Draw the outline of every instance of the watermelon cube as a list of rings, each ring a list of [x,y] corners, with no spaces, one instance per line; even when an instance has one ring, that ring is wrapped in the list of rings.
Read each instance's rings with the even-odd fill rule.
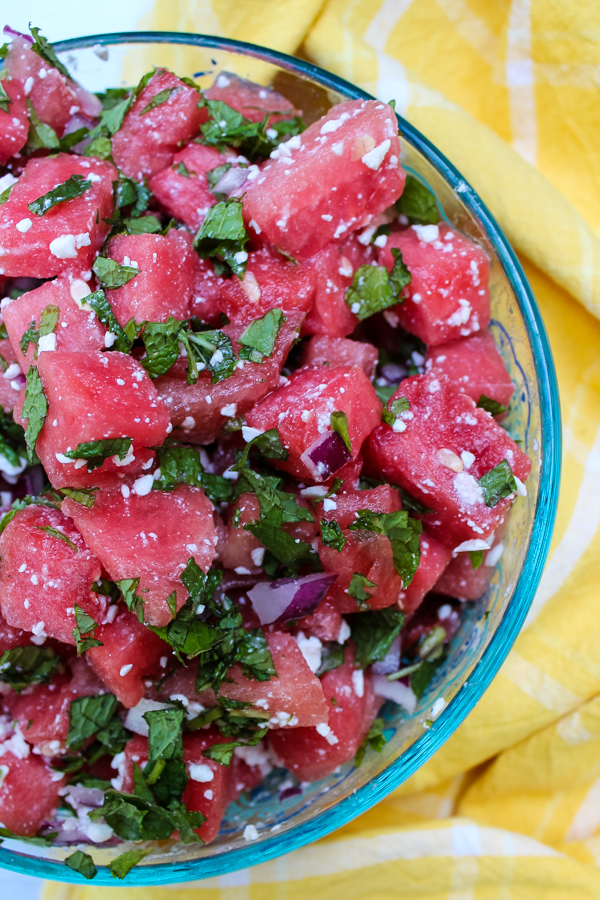
[[[105,609],[105,598],[91,591],[92,583],[100,577],[101,569],[98,559],[88,548],[71,520],[59,510],[33,505],[17,512],[0,537],[0,602],[3,616],[9,624],[39,636],[48,635],[68,644],[76,644],[72,633],[75,623],[74,605],[78,604],[98,622],[103,616]]]
[[[0,341],[0,355],[6,364],[5,370],[0,377],[0,404],[6,412],[11,412],[20,396],[23,378],[18,378],[19,374],[14,367],[10,370],[10,365],[16,362],[17,357],[9,339],[4,339]]]
[[[224,548],[218,552],[224,568],[234,569],[238,574],[255,573],[259,572],[264,555],[264,549],[259,541],[251,532],[244,529],[244,525],[260,518],[260,503],[255,495],[245,492],[239,496],[231,513],[231,517],[227,527]]]
[[[31,633],[9,625],[0,615],[0,657],[8,649],[12,649],[19,646],[24,646],[30,643]]]
[[[370,382],[362,368],[343,366],[334,369],[305,367],[293,373],[287,384],[277,389],[248,412],[246,418],[249,426],[265,431],[275,427],[290,457],[286,460],[274,462],[278,467],[302,479],[324,482],[350,460],[357,457],[364,440],[381,420],[381,405]],[[345,413],[348,424],[348,433],[351,449],[347,449],[340,435],[332,431],[331,414],[336,411]]]
[[[189,594],[179,577],[192,557],[205,573],[210,568],[215,552],[216,538],[212,505],[200,489],[183,485],[168,493],[159,490],[147,492],[149,476],[141,476],[129,491],[128,486],[100,492],[90,509],[68,499],[63,502],[63,509],[70,515],[90,548],[94,551],[113,580],[140,578],[136,593],[144,603],[144,618],[147,623],[156,626],[164,626],[173,618],[166,601],[173,591],[177,594],[177,608],[183,605]]]
[[[266,249],[250,252],[245,274],[243,280],[233,277],[225,281],[218,300],[220,310],[233,322],[247,322],[265,315],[270,309],[278,308],[287,313],[298,310],[306,312],[310,309],[314,290],[314,283],[312,272],[305,266],[293,264],[280,257],[275,259]]]
[[[295,109],[289,100],[269,87],[266,88],[229,72],[221,72],[205,93],[206,98],[223,102],[240,113],[251,122],[261,122],[269,112],[269,124],[280,120],[302,114],[300,110]]]
[[[298,334],[303,318],[303,312],[289,312],[278,333],[273,354],[259,363],[241,360],[230,377],[213,385],[208,371],[201,372],[196,385],[187,385],[184,373],[170,373],[157,379],[155,383],[161,397],[170,412],[171,421],[179,437],[187,441],[207,444],[219,437],[223,428],[230,419],[243,415],[257,402],[275,388],[279,381],[281,369]],[[246,328],[246,323],[233,322],[222,329],[232,340],[234,352],[239,354],[237,339]]]
[[[63,135],[70,120],[77,114],[90,118],[98,116],[102,108],[101,103],[95,95],[88,92],[78,84],[66,77],[33,50],[30,41],[14,34],[5,63],[6,70],[13,79],[18,79],[24,84],[24,92],[42,122],[52,127],[59,137]]]
[[[133,708],[143,697],[146,690],[142,682],[143,677],[157,675],[161,671],[160,659],[167,656],[168,647],[156,634],[140,623],[136,615],[123,608],[113,621],[102,625],[94,631],[94,638],[102,642],[103,646],[90,648],[87,652],[88,662],[95,673],[126,708]]]
[[[171,164],[175,153],[198,134],[200,124],[207,119],[206,108],[198,108],[200,93],[167,70],[157,69],[148,83],[143,89],[126,115],[121,128],[112,138],[112,154],[116,164],[128,177],[140,182],[155,175]],[[154,98],[159,94],[164,95],[169,92],[165,100],[148,109]]]
[[[311,782],[327,777],[341,765],[353,758],[369,730],[377,711],[378,702],[374,695],[370,674],[355,667],[352,650],[346,648],[344,665],[325,674],[321,680],[324,695],[328,708],[328,717],[315,727],[272,731],[270,735],[270,744],[278,759],[302,782]]]
[[[332,107],[323,118],[314,123],[302,133],[281,144],[261,168],[260,177],[251,182],[244,198],[245,215],[250,222],[254,222],[272,243],[295,258],[304,260],[322,250],[328,243],[345,237],[391,205],[403,191],[405,175],[399,163],[400,147],[396,117],[391,107],[374,100],[353,100]]]
[[[120,264],[137,268],[140,272],[123,286],[109,290],[108,297],[118,322],[124,327],[131,318],[137,321],[166,322],[170,315],[179,320],[184,320],[190,317],[190,303],[193,291],[196,255],[191,246],[191,237],[186,231],[170,230],[166,236],[150,234],[132,235],[118,235],[109,241],[108,256]]]
[[[426,356],[426,371],[434,370],[444,372],[453,384],[477,403],[483,394],[508,409],[514,390],[514,385],[494,341],[489,331],[485,330],[463,339],[448,342],[428,349]]]
[[[3,318],[18,363],[23,373],[28,371],[35,354],[45,350],[94,352],[104,349],[106,328],[102,326],[93,310],[84,308],[85,298],[91,291],[89,284],[76,274],[65,274],[34,289],[3,305]],[[48,305],[59,307],[59,316],[55,331],[46,337],[39,346],[31,341],[24,355],[20,345],[20,340],[33,322],[38,329],[42,313]]]
[[[323,642],[333,641],[340,642],[340,636],[342,635],[343,623],[342,616],[334,602],[325,597],[314,613],[298,620],[297,625],[298,630],[310,636],[314,636]]]
[[[218,201],[210,190],[205,173],[227,162],[227,158],[215,148],[195,143],[191,143],[182,150],[174,155],[172,164],[152,177],[149,184],[151,191],[167,212],[171,216],[182,222],[195,232],[199,229],[209,208]]]
[[[7,78],[2,81],[4,89],[9,98],[7,112],[0,108],[0,164],[5,165],[11,157],[22,149],[27,141],[29,127],[23,82],[18,79]]]
[[[304,344],[302,360],[303,365],[316,367],[323,366],[334,368],[341,366],[361,366],[369,379],[373,378],[378,360],[378,349],[370,343],[351,340],[341,337],[330,337],[324,334],[317,334]]]
[[[401,509],[401,503],[397,491],[389,485],[383,485],[371,490],[339,490],[333,498],[325,501],[317,506],[316,513],[320,522],[337,522],[343,532],[346,541],[341,551],[326,545],[319,539],[319,555],[325,571],[337,574],[337,581],[329,588],[326,599],[330,601],[340,613],[358,612],[359,604],[347,591],[355,573],[361,574],[376,586],[364,588],[369,595],[368,606],[372,609],[386,608],[397,602],[402,586],[402,579],[395,569],[390,541],[385,535],[365,530],[348,530],[348,526],[353,523],[359,510],[370,510],[381,513],[388,513]]]
[[[20,752],[16,754],[8,749],[11,744],[10,738],[4,745],[0,743],[0,771],[3,776],[0,780],[0,822],[18,835],[33,836],[45,822],[52,818],[60,803],[59,791],[64,785],[64,778],[55,779],[55,773],[41,758],[30,753],[24,755]]]
[[[51,278],[64,272],[88,270],[108,231],[105,219],[111,217],[113,206],[113,193],[112,182],[117,179],[116,169],[110,163],[93,158],[87,159],[63,153],[52,156],[30,159],[17,182],[13,187],[9,198],[0,208],[0,274],[15,277]],[[28,204],[44,196],[74,175],[80,175],[91,184],[80,196],[56,204],[40,216],[28,209]]]
[[[217,275],[210,260],[203,260],[194,252],[193,266],[194,270],[191,305],[190,310],[191,315],[208,324],[219,324],[220,314],[218,306],[218,299],[226,281],[225,278]]]
[[[490,262],[484,250],[454,229],[446,225],[415,225],[407,229],[391,234],[379,252],[379,263],[391,271],[394,260],[391,249],[400,248],[403,260],[411,273],[411,281],[403,290],[404,301],[392,309],[403,328],[415,334],[427,344],[436,345],[467,336],[486,328],[490,321],[489,273]]]
[[[485,592],[494,572],[495,567],[502,555],[504,548],[503,536],[507,525],[507,519],[496,530],[489,550],[483,552],[483,560],[481,565],[474,569],[469,553],[462,552],[455,555],[436,583],[434,589],[436,593],[458,598],[467,601],[474,601],[480,598]]]
[[[520,482],[526,481],[532,463],[504,430],[495,422],[489,413],[477,407],[471,398],[457,390],[444,374],[432,372],[426,375],[410,377],[402,382],[393,398],[406,397],[411,408],[403,413],[400,421],[405,429],[394,431],[392,426],[383,424],[374,430],[366,444],[365,453],[371,470],[378,473],[389,482],[400,485],[412,496],[434,511],[422,517],[428,532],[444,545],[453,549],[467,541],[485,540],[500,525],[515,498],[514,493],[501,499],[493,506],[486,506],[479,480],[505,459]]]
[[[452,551],[424,532],[420,537],[421,554],[419,564],[411,582],[408,587],[401,590],[398,596],[399,606],[407,615],[412,614],[422,602],[426,594],[434,588],[437,590],[438,579],[443,578],[443,573],[452,558]]]
[[[98,486],[118,482],[118,476],[131,475],[149,467],[153,453],[141,449],[161,445],[169,432],[169,415],[151,380],[141,365],[130,356],[115,351],[108,353],[65,352],[61,353],[42,353],[38,359],[38,367],[48,403],[48,413],[35,448],[54,487]],[[79,444],[125,437],[132,438],[132,446],[123,460],[113,455],[91,473],[79,459],[72,461],[63,454],[70,450],[75,450]],[[20,415],[22,405],[20,400],[14,416],[23,425]]]

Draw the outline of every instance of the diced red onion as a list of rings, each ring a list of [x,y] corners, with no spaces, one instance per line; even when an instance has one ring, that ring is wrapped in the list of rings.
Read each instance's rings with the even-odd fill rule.
[[[70,785],[61,790],[61,796],[66,796],[72,806],[76,807],[80,805],[96,808],[102,806],[104,801],[104,792],[98,788],[92,788],[81,785]]]
[[[19,37],[23,39],[27,42],[32,45],[34,41],[31,35],[28,35],[15,30],[9,26],[5,25],[3,30],[5,34],[10,35],[14,37]]]
[[[218,193],[225,194],[228,199],[232,194],[240,189],[245,183],[247,179],[247,170],[238,166],[234,166],[225,172],[220,178],[212,190],[213,193]]]
[[[333,431],[326,431],[317,438],[302,454],[300,458],[309,471],[316,482],[325,482],[353,458],[339,434]]]
[[[11,385],[15,385],[17,389],[21,390],[25,387],[27,382],[25,375],[21,373],[15,376],[15,378],[11,380]]]
[[[401,639],[399,634],[394,640],[385,658],[381,661],[377,662],[372,665],[372,673],[378,675],[387,675],[398,671],[400,667]]]
[[[279,800],[282,801],[290,798],[294,796],[302,795],[302,789],[298,786],[292,786],[286,788],[280,792],[279,796]]]
[[[272,624],[306,616],[314,612],[332,584],[337,580],[337,575],[318,573],[297,578],[289,578],[279,579],[272,582],[259,582],[247,594],[262,625]]]
[[[86,116],[92,118],[99,116],[103,108],[100,100],[93,94],[89,92],[78,83],[73,82],[72,90],[73,89],[79,102],[81,112]]]
[[[400,681],[389,682],[384,675],[378,674],[373,675],[373,687],[375,695],[387,699],[391,700],[405,709],[412,715],[415,711],[417,703],[417,699],[411,688]]]

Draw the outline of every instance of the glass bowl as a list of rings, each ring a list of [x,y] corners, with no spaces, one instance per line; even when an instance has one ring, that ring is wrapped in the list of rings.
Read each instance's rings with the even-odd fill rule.
[[[485,595],[477,603],[467,604],[460,632],[454,637],[447,662],[440,668],[412,716],[388,702],[383,710],[388,741],[380,754],[369,751],[359,769],[351,762],[325,780],[304,787],[301,793],[279,800],[280,788],[290,774],[276,769],[251,796],[244,795],[228,809],[218,838],[208,846],[184,846],[173,841],[163,842],[128,875],[126,884],[145,885],[175,883],[228,873],[287,853],[332,832],[376,804],[410,776],[442,746],[478,702],[503,663],[523,623],[538,584],[549,547],[557,503],[560,468],[560,416],[558,392],[550,349],[535,300],[514,251],[479,197],[447,159],[404,119],[399,118],[405,168],[419,175],[435,193],[447,220],[485,247],[491,258],[492,330],[517,390],[505,425],[533,461],[527,496],[515,504],[504,541],[505,551]],[[303,112],[308,125],[335,103],[370,96],[347,82],[304,61],[246,43],[193,34],[140,32],[91,36],[54,44],[61,59],[88,90],[99,91],[111,86],[134,84],[154,65],[164,65],[206,87],[222,69],[279,89]],[[82,877],[60,863],[73,849],[40,848],[7,839],[0,848],[0,867],[59,881],[82,881]],[[87,848],[99,868],[95,883],[115,884],[107,864],[127,847],[99,847]],[[443,697],[447,705],[429,728],[425,722],[436,699]],[[260,838],[250,844],[242,838],[245,825],[255,824]]]

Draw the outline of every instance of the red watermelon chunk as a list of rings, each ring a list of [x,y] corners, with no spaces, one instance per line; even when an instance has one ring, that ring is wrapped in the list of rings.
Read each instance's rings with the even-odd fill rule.
[[[333,602],[326,597],[320,604],[315,612],[298,620],[297,625],[298,629],[306,634],[314,636],[323,642],[332,641],[336,641],[341,643],[340,638],[342,634],[343,622],[341,615],[334,602]]]
[[[395,569],[390,541],[386,536],[369,531],[349,531],[348,527],[355,519],[358,511],[368,509],[375,512],[388,513],[401,509],[400,499],[396,490],[388,485],[383,485],[372,490],[338,491],[335,497],[318,505],[315,511],[320,521],[337,522],[343,530],[346,542],[341,551],[324,545],[319,538],[319,555],[325,571],[335,573],[338,577],[336,583],[329,588],[327,598],[342,613],[357,612],[359,607],[355,599],[349,595],[348,589],[355,572],[363,575],[376,586],[365,590],[371,595],[367,605],[372,609],[384,608],[395,603],[402,588],[402,580]]]
[[[260,504],[256,496],[250,493],[242,493],[237,500],[229,522],[227,526],[226,542],[220,556],[224,568],[232,569],[240,574],[259,572],[264,554],[264,549],[256,537],[250,532],[244,529],[244,525],[260,518]]]
[[[0,110],[0,164],[4,165],[16,153],[22,149],[27,141],[29,126],[25,98],[23,82],[14,78],[3,79],[2,84],[9,98],[8,111]]]
[[[139,268],[139,273],[123,286],[109,291],[108,296],[115,315],[122,327],[132,318],[136,321],[166,322],[170,315],[181,321],[189,318],[195,271],[194,258],[195,254],[191,246],[191,236],[185,231],[170,230],[166,236],[149,234],[135,235],[118,235],[109,241],[108,256],[120,264]]]
[[[474,570],[470,555],[465,552],[458,553],[450,562],[435,585],[434,592],[468,601],[478,600],[485,592],[494,572],[495,567],[502,555],[504,548],[503,537],[507,524],[506,519],[495,531],[491,549],[483,552],[483,562]]]
[[[531,467],[531,462],[504,430],[494,421],[490,414],[476,407],[472,399],[455,388],[443,373],[431,373],[402,381],[394,398],[407,397],[411,409],[403,415],[404,431],[394,431],[390,425],[380,425],[371,435],[366,446],[366,453],[370,467],[391,483],[398,484],[434,512],[423,517],[428,532],[447,547],[454,548],[466,541],[486,539],[502,522],[514,499],[514,495],[502,499],[493,507],[486,507],[478,480],[505,459],[520,480],[525,482]]]
[[[23,380],[15,366],[10,367],[12,363],[16,363],[17,356],[9,339],[0,340],[0,355],[6,364],[5,370],[0,376],[0,404],[6,412],[10,412],[14,407],[19,397],[23,384]]]
[[[206,109],[198,107],[200,93],[167,70],[158,69],[143,89],[126,115],[121,128],[112,138],[112,153],[116,164],[127,176],[137,181],[143,181],[144,177],[150,178],[170,165],[176,152],[198,134],[200,124],[208,118]],[[166,91],[172,91],[165,101],[145,112],[153,97]]]
[[[321,681],[329,715],[318,727],[273,731],[270,735],[270,743],[278,759],[301,781],[315,781],[326,777],[341,765],[353,758],[369,730],[377,711],[378,703],[373,693],[370,675],[355,666],[353,652],[347,647],[344,665],[325,674]]]
[[[317,253],[333,240],[344,238],[393,203],[403,191],[405,175],[399,162],[400,150],[397,121],[392,108],[375,100],[354,100],[335,106],[302,133],[281,144],[261,168],[260,176],[249,185],[244,200],[244,209],[248,220],[255,222],[273,244],[298,259],[305,259]]]
[[[194,275],[190,310],[191,316],[195,316],[203,322],[211,324],[217,324],[220,318],[218,299],[226,280],[225,278],[217,275],[210,260],[203,260],[194,252],[193,257]]]
[[[23,373],[27,372],[33,360],[35,352],[46,349],[93,352],[104,348],[106,331],[91,308],[85,309],[85,298],[91,289],[86,281],[74,274],[60,275],[56,280],[47,282],[11,301],[3,307],[3,318],[18,362]],[[24,356],[19,343],[33,321],[39,329],[41,314],[48,305],[58,306],[60,313],[58,323],[52,335],[47,336],[40,347],[31,342]]]
[[[433,589],[452,558],[452,551],[424,532],[420,537],[421,554],[419,564],[411,582],[407,588],[400,591],[398,598],[400,607],[409,615],[415,611],[421,603],[428,592]]]
[[[239,112],[251,122],[261,122],[269,112],[269,124],[280,120],[302,114],[300,110],[295,109],[289,100],[271,88],[267,88],[228,72],[222,72],[217,77],[214,83],[205,93],[206,98],[223,102]]]
[[[490,262],[483,249],[447,225],[416,225],[388,236],[385,246],[379,250],[379,262],[390,270],[393,264],[392,248],[400,248],[403,260],[411,274],[411,281],[403,291],[404,302],[394,307],[393,311],[402,327],[420,337],[426,344],[435,345],[470,335],[488,327],[490,320],[489,273]]]
[[[277,337],[273,354],[260,364],[247,361],[235,369],[232,376],[213,385],[208,371],[201,372],[196,385],[188,385],[183,374],[178,375],[169,373],[156,380],[155,384],[170,413],[172,425],[179,430],[180,438],[197,443],[209,443],[219,437],[222,429],[229,419],[243,415],[258,401],[267,395],[278,383],[281,370],[290,349],[299,332],[303,317],[302,312],[290,312],[282,324]],[[247,323],[231,323],[222,330],[231,337],[235,354],[239,352],[237,339],[245,328]]]
[[[55,779],[55,773],[40,757],[29,753],[25,756],[16,755],[0,743],[0,771],[2,775],[0,791],[0,822],[16,834],[30,836],[35,835],[44,822],[50,819],[60,804],[59,790],[64,786],[64,778]],[[11,740],[5,741],[6,747],[11,746]]]
[[[94,672],[126,708],[132,708],[143,698],[145,691],[142,678],[160,673],[160,661],[162,657],[167,657],[169,648],[158,636],[139,622],[137,616],[123,608],[112,622],[102,625],[95,630],[93,637],[102,642],[103,646],[90,648],[87,652],[87,659]]]
[[[24,646],[30,643],[31,633],[9,625],[0,615],[0,657],[6,649],[12,649],[19,646]]]
[[[101,102],[92,94],[86,91],[78,84],[66,77],[33,50],[28,40],[16,35],[12,38],[5,64],[6,69],[12,78],[21,80],[24,86],[24,93],[31,103],[39,119],[53,128],[59,137],[63,135],[67,123],[78,114],[90,118],[98,116],[102,108]]]
[[[248,322],[264,315],[273,308],[278,308],[287,313],[298,310],[306,312],[310,309],[314,290],[314,281],[311,271],[305,266],[293,264],[281,258],[275,258],[265,249],[250,253],[245,274],[243,280],[233,277],[225,281],[218,299],[219,308],[233,322]]]
[[[373,378],[378,359],[378,349],[371,344],[347,339],[342,337],[330,337],[326,335],[315,335],[304,345],[302,359],[303,365],[314,366],[312,367],[325,366],[332,368],[343,366],[361,366],[369,379]]]
[[[323,482],[352,458],[356,458],[365,439],[381,419],[381,405],[370,382],[361,367],[353,366],[333,369],[305,367],[293,373],[287,384],[276,390],[247,413],[246,418],[249,425],[263,431],[276,428],[283,444],[289,453],[289,460],[274,463],[280,468],[300,478]],[[339,455],[336,447],[327,449],[323,461],[314,462],[315,454],[325,441],[334,440],[334,434],[331,429],[330,416],[333,411],[344,412],[347,417],[351,451],[347,450],[342,441]]]
[[[90,591],[92,584],[101,574],[100,562],[87,547],[71,520],[59,510],[33,505],[17,512],[0,537],[0,601],[3,616],[9,624],[41,636],[45,634],[69,644],[76,644],[72,632],[75,625],[74,605],[78,604],[98,622],[104,615],[105,598]],[[41,529],[50,528],[68,538],[68,543],[54,534]]]
[[[143,600],[145,621],[152,625],[164,626],[173,618],[166,601],[174,590],[177,595],[177,607],[181,607],[189,595],[179,577],[192,557],[204,572],[208,571],[215,553],[216,536],[211,503],[200,489],[181,484],[171,493],[158,490],[138,495],[135,482],[131,492],[125,487],[99,492],[91,509],[70,500],[63,501],[63,508],[70,515],[89,546],[94,551],[113,580],[141,578],[137,593]]]
[[[187,147],[175,154],[172,164],[154,176],[149,183],[150,189],[157,199],[171,216],[182,222],[194,231],[198,229],[204,220],[208,209],[218,201],[210,191],[205,173],[227,162],[227,157],[214,148],[191,142]]]
[[[61,153],[55,156],[30,159],[17,183],[13,187],[9,198],[0,208],[0,274],[16,277],[50,278],[68,271],[89,269],[108,231],[108,226],[104,220],[111,216],[113,207],[112,182],[117,179],[117,172],[110,163],[93,158],[87,159],[68,154]],[[73,174],[80,174],[92,184],[82,195],[55,205],[40,216],[29,210],[28,205],[68,180]]]
[[[445,373],[458,390],[467,394],[477,403],[480,397],[484,395],[508,408],[514,391],[514,386],[490,332],[486,330],[461,340],[453,341],[428,349],[426,356],[426,371],[433,369]]]
[[[38,359],[38,366],[48,404],[48,412],[44,426],[37,441],[36,450],[54,487],[99,485],[117,481],[119,476],[136,474],[143,468],[147,469],[154,454],[141,448],[161,445],[169,431],[168,413],[148,375],[140,364],[130,356],[118,352],[102,353],[65,352],[61,353],[42,353]],[[70,449],[75,450],[80,443],[128,436],[134,440],[129,454],[122,460],[112,456],[90,474],[80,460],[72,462],[63,454]],[[20,423],[21,401],[14,415]]]

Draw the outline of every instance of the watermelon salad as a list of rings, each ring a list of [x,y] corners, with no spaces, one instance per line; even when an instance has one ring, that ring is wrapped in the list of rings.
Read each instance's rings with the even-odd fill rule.
[[[503,534],[511,506],[525,490],[531,462],[502,425],[514,388],[490,331],[489,259],[483,248],[445,221],[429,188],[404,170],[394,106],[374,100],[345,101],[305,128],[301,110],[275,91],[221,72],[208,90],[161,68],[146,74],[137,86],[90,94],[74,81],[36,27],[27,35],[10,32],[0,77],[0,403],[0,836],[71,848],[65,864],[88,878],[97,870],[84,845],[129,846],[110,865],[121,878],[160,841],[209,842],[216,837],[227,805],[278,768],[287,769],[292,793],[383,747],[385,741],[379,709],[388,700],[412,714],[459,626],[465,603],[483,596],[503,549]],[[246,841],[261,837],[256,825],[246,826]]]

